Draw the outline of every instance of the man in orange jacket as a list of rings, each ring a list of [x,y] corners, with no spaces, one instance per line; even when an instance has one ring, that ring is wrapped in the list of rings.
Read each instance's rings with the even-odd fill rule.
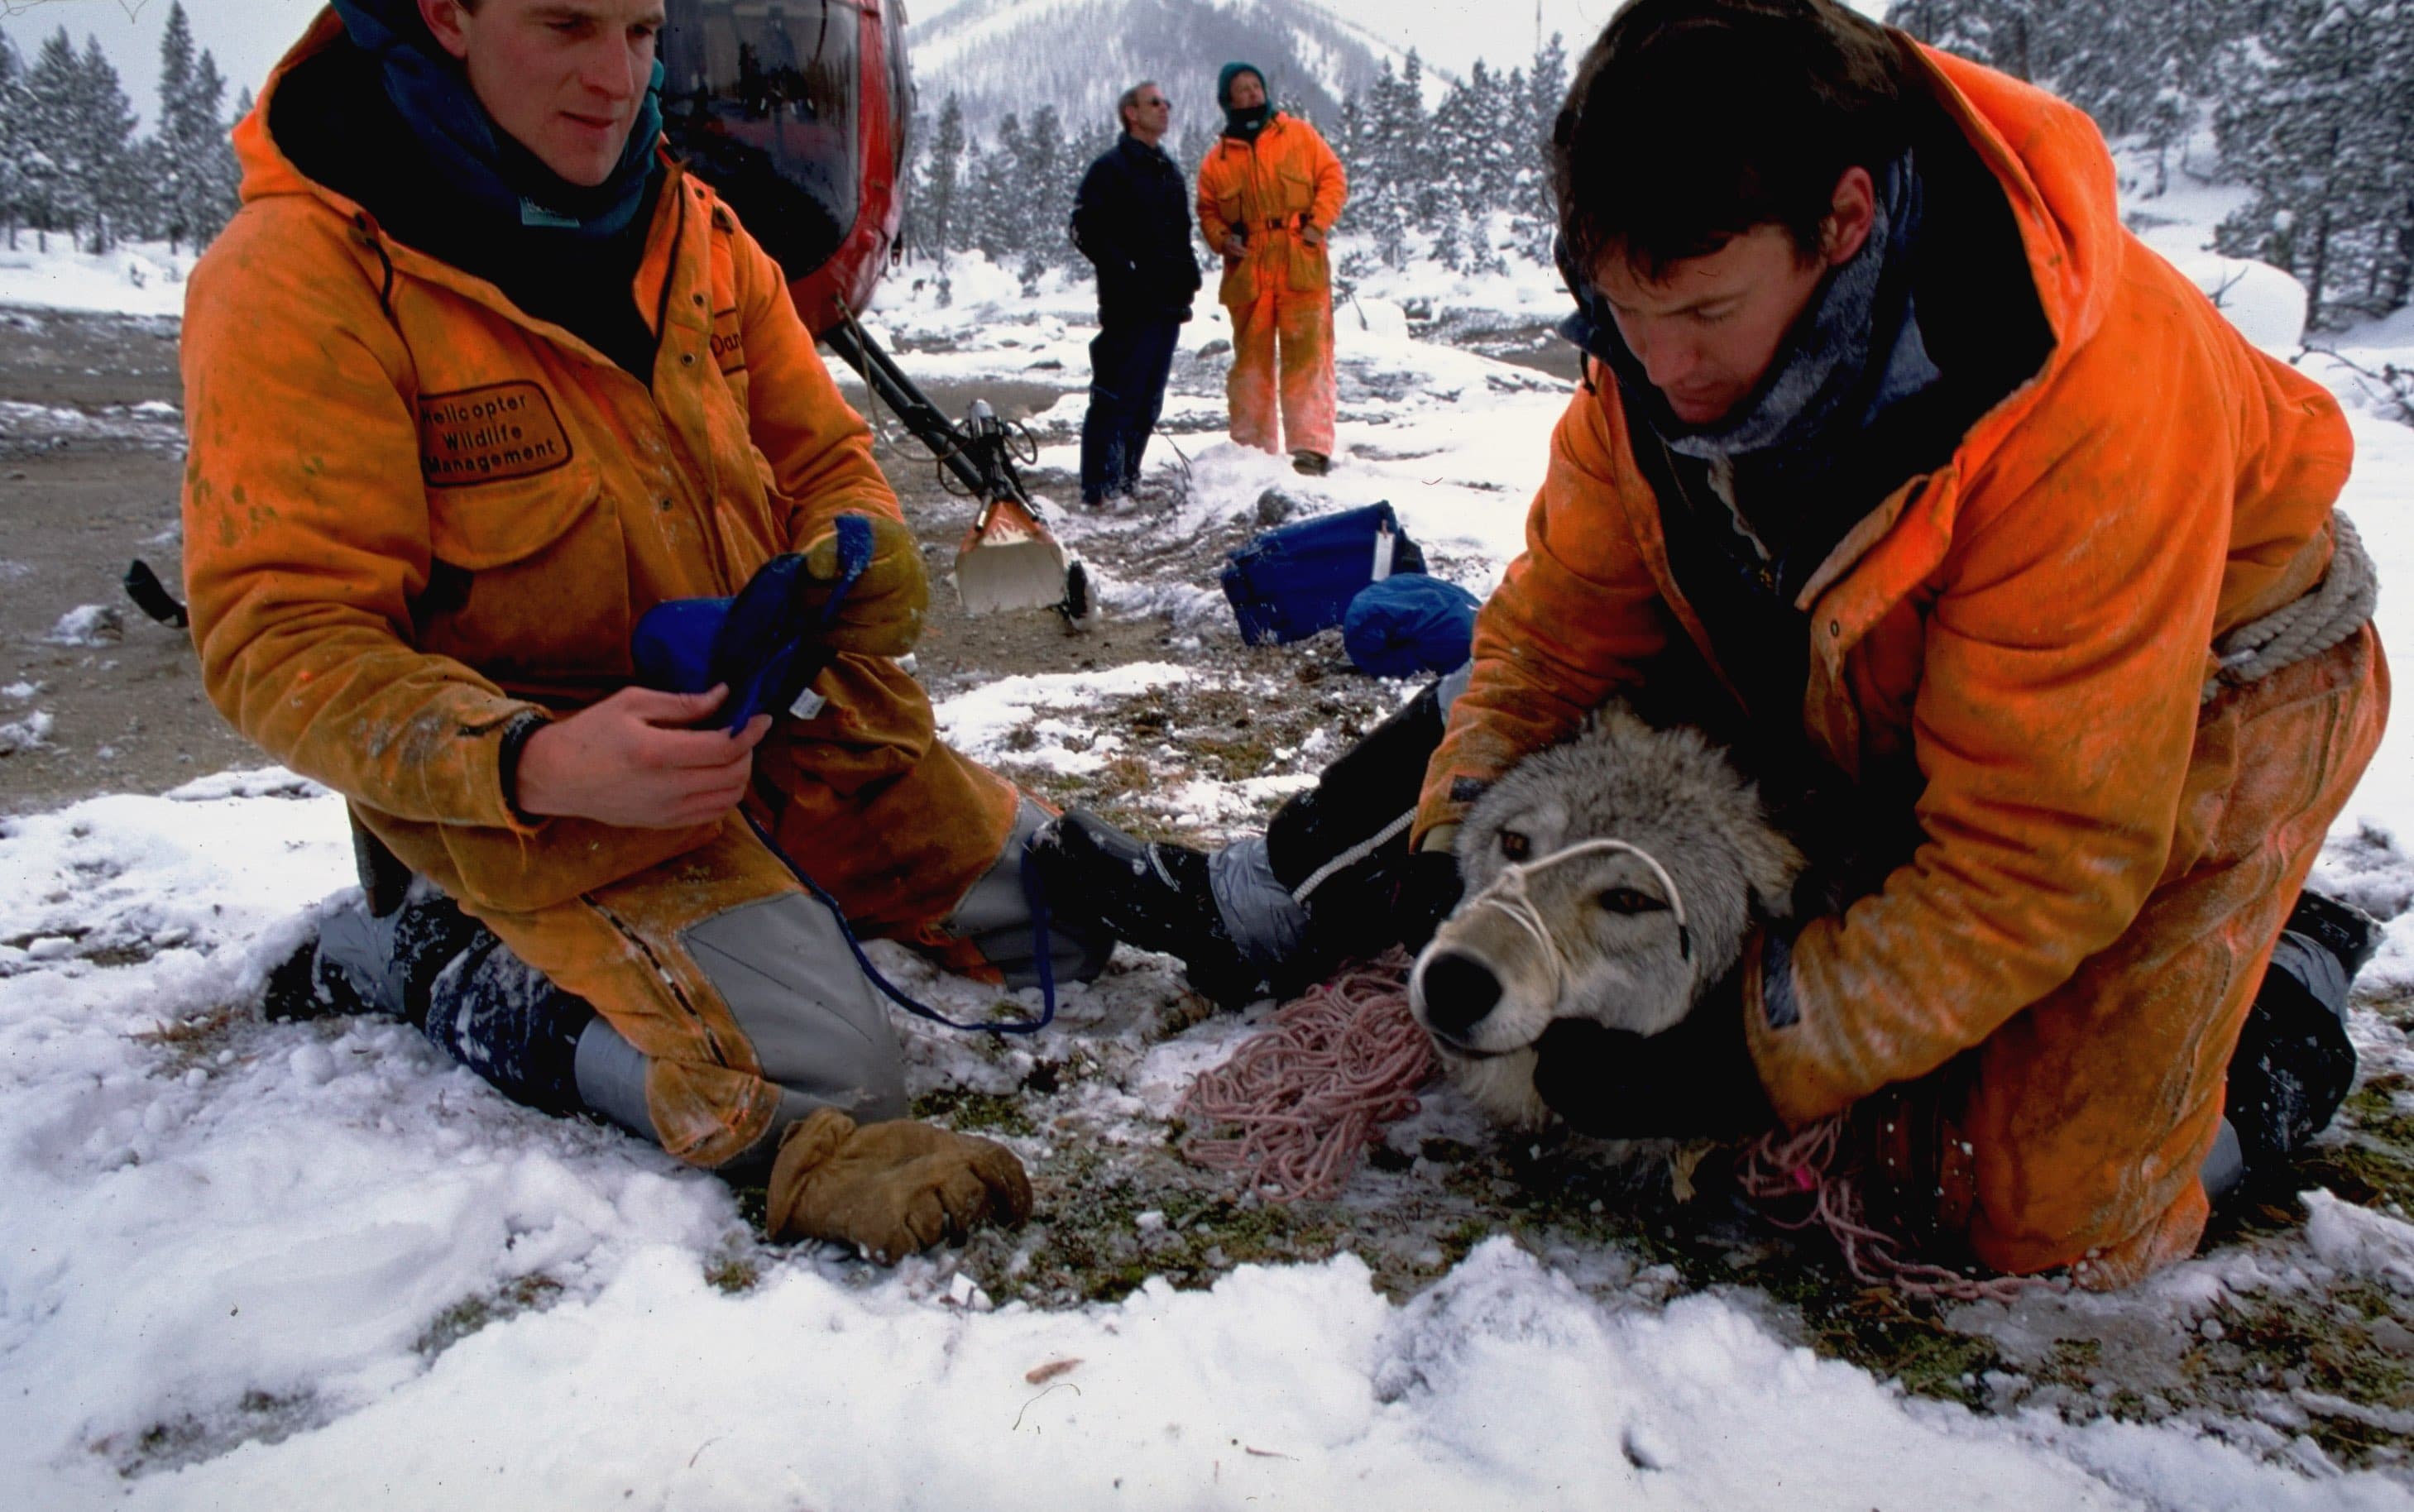
[[[1230,63],[1222,68],[1216,98],[1227,113],[1224,133],[1200,163],[1196,203],[1202,234],[1224,260],[1219,297],[1233,325],[1233,362],[1228,377],[1230,436],[1238,443],[1279,453],[1288,448],[1299,471],[1317,476],[1328,471],[1334,446],[1336,398],[1328,239],[1344,205],[1348,185],[1338,159],[1311,125],[1272,108],[1261,71],[1246,63]]]
[[[1476,795],[1524,755],[1566,737],[1607,697],[1630,697],[1734,740],[1769,794],[1809,824],[1838,896],[1766,927],[1683,1024],[1647,1039],[1563,1019],[1532,1045],[1538,1090],[1575,1127],[1615,1137],[1737,1133],[1848,1114],[1893,1217],[1940,1258],[2117,1286],[2193,1252],[2214,1189],[2279,1159],[2333,1111],[2354,1065],[2343,1027],[2347,983],[2377,940],[2372,920],[2301,889],[2326,833],[2378,743],[2389,701],[2368,559],[2332,507],[2351,460],[2346,422],[2326,392],[2248,346],[2195,288],[2123,228],[2103,141],[2067,104],[1818,0],[1634,0],[1587,54],[1558,121],[1551,157],[1587,381],[1557,427],[1526,547],[1477,620],[1470,668],[1374,734],[1256,843],[1129,867],[1130,842],[1077,815],[1056,827],[1051,865],[1173,880],[1110,901],[1125,938],[1255,981],[1303,940],[1366,932],[1329,922],[1337,861],[1363,873],[1356,910],[1403,926],[1421,899],[1456,897],[1455,827]],[[1380,839],[1413,823],[1385,891]],[[1469,1050],[1502,1053],[1469,1006]]]
[[[237,133],[245,205],[191,276],[183,345],[190,448],[184,503],[193,630],[212,700],[271,755],[347,796],[370,902],[337,909],[272,986],[272,1013],[386,1006],[520,1102],[613,1119],[687,1162],[770,1186],[774,1234],[840,1239],[890,1256],[1029,1210],[1029,1183],[1004,1147],[908,1121],[901,1052],[847,929],[904,939],[962,968],[1027,978],[1035,962],[1020,860],[1038,808],[936,738],[928,697],[895,662],[916,641],[927,595],[919,548],[791,303],[783,275],[717,196],[660,151],[657,0],[337,0],[283,62]],[[757,582],[782,587],[767,617],[817,621],[830,661],[802,700],[714,729],[727,689],[679,694],[634,685],[632,629],[657,603],[729,597]],[[833,894],[845,918],[807,893],[791,862]]]

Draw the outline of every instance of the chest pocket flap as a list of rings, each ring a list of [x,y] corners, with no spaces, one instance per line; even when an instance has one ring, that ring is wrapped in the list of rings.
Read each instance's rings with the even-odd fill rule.
[[[414,400],[422,471],[429,503],[431,549],[439,559],[475,572],[530,556],[569,530],[597,497],[597,473],[593,460],[579,455],[550,395],[535,381],[521,378],[420,395]]]

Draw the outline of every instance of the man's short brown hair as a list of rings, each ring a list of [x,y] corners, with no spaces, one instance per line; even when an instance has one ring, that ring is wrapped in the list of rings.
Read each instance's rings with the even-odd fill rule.
[[[1574,268],[1587,269],[1616,249],[1643,275],[1656,279],[1674,261],[1712,252],[1735,236],[1769,223],[1784,227],[1804,257],[1815,257],[1838,177],[1855,164],[1878,173],[1908,141],[1903,96],[1915,87],[1906,42],[1831,0],[1631,0],[1582,59],[1556,124],[1550,157],[1562,234]]]

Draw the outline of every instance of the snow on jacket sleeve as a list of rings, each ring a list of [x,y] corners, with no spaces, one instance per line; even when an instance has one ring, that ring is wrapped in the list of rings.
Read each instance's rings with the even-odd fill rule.
[[[403,395],[409,358],[339,221],[294,204],[258,204],[231,225],[190,281],[182,345],[189,445],[184,489],[186,578],[206,692],[240,732],[289,767],[382,811],[411,821],[523,829],[501,791],[498,762],[505,725],[530,708],[459,660],[417,651],[408,639],[413,601],[429,588],[431,549],[415,422]]]
[[[1548,472],[1527,514],[1527,547],[1478,614],[1471,651],[1473,668],[1469,687],[1453,704],[1446,737],[1429,765],[1416,823],[1417,836],[1461,819],[1475,787],[1492,781],[1525,754],[1568,737],[1614,689],[1635,683],[1642,666],[1669,645],[1678,631],[1618,507],[1619,497],[1646,487],[1639,476],[1614,461],[1608,422],[1595,394],[1579,389],[1554,431]]]

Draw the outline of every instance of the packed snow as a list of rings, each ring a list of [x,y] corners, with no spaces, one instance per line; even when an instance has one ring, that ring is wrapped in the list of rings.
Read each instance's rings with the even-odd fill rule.
[[[1622,1286],[1581,1285],[1570,1265],[1494,1238],[1416,1297],[1388,1299],[1358,1255],[1237,1269],[1205,1291],[1150,1282],[1121,1301],[1059,1309],[998,1304],[945,1252],[883,1271],[827,1248],[761,1246],[727,1188],[608,1128],[516,1109],[403,1026],[375,1017],[268,1025],[256,1013],[262,978],[353,875],[339,800],[269,768],[0,821],[0,1478],[12,1506],[569,1508],[1471,1506],[2387,1508],[2414,1506],[2414,1484],[2374,1470],[2345,1475],[2287,1423],[2073,1423],[2047,1410],[1974,1414],[1787,1342],[1748,1289],[1682,1293],[1630,1266]],[[1412,532],[1481,593],[1513,554],[1565,388],[1529,370],[1415,338],[1404,306],[1482,298],[1481,289],[1393,286],[1344,305],[1341,465],[1312,490],[1320,509],[1390,498]],[[2304,1231],[2281,1249],[2213,1251],[2124,1297],[2078,1301],[2153,1330],[2218,1336],[2224,1298],[2356,1282],[2414,1296],[2414,1226],[2316,1193]],[[946,306],[902,277],[874,313],[917,373],[1054,382],[1079,412],[1088,291],[1054,284],[1034,298],[975,260],[957,266]],[[941,728],[967,750],[1091,771],[1115,753],[1100,703],[1193,676],[1167,660],[995,682],[944,700]],[[2362,375],[2414,363],[2414,331],[2404,322],[2349,334],[2303,366],[2347,402],[2360,456],[2345,502],[2390,582],[2414,580],[2414,437]],[[2414,721],[2400,720],[2336,832],[2317,881],[2389,915],[2414,900]],[[0,303],[159,313],[171,276],[136,283],[73,255],[0,258]],[[1209,432],[1185,444],[1192,489],[1170,530],[1250,515],[1262,491],[1299,480]],[[1146,1045],[1116,1095],[1158,1112],[1244,1030],[1225,1017]],[[2267,348],[2296,352],[2285,276],[2205,258],[2190,269]],[[1054,1036],[1132,1045],[1163,971],[1069,989]],[[915,1090],[1013,1087],[992,1048],[903,1021]],[[1319,751],[1293,750],[1297,770],[1169,796],[1199,823],[1238,830],[1312,770]],[[1190,637],[1235,636],[1212,599],[1107,581],[1107,614],[1170,614]],[[981,1013],[995,996],[875,946],[876,959],[946,1013]],[[1532,269],[1494,293],[1504,321],[1557,314],[1549,275]],[[37,686],[0,688],[0,740],[42,738]],[[2414,991],[2414,930],[2400,921],[2367,983]],[[2360,1012],[2356,1037],[2372,1065],[2414,1068],[2402,1033]],[[2383,635],[2407,645],[2414,607],[2383,594]],[[1220,338],[1213,305],[1185,338],[1195,356]],[[1042,1161],[1047,1132],[1008,1140]],[[2380,1411],[2314,1400],[2303,1412]]]

